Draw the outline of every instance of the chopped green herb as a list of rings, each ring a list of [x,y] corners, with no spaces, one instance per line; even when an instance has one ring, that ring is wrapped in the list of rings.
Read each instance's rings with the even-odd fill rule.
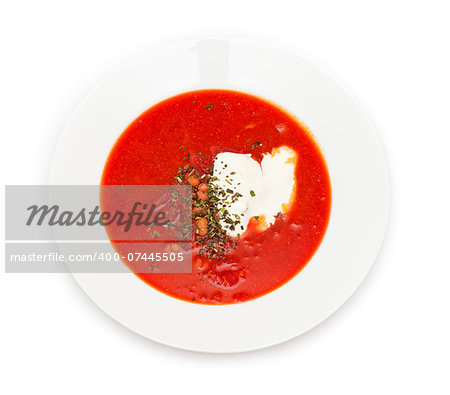
[[[252,147],[253,149],[261,145],[261,142],[254,142],[252,145]]]
[[[257,196],[256,195],[254,191],[252,190],[250,190],[250,195],[253,197]]]
[[[243,196],[237,192],[233,191],[234,185],[230,182],[231,178],[227,178],[226,182],[230,184],[231,188],[223,188],[218,186],[215,182],[218,178],[213,175],[213,168],[207,167],[204,169],[200,163],[200,168],[193,168],[190,164],[186,164],[183,168],[179,167],[177,175],[173,178],[176,184],[187,184],[191,175],[201,179],[203,183],[208,185],[208,198],[203,200],[197,197],[198,187],[193,187],[192,204],[193,208],[201,208],[193,213],[192,218],[193,222],[189,221],[186,225],[177,229],[179,234],[182,235],[189,232],[193,229],[195,234],[194,244],[200,248],[198,254],[209,259],[216,259],[221,260],[225,259],[227,252],[234,246],[233,238],[227,234],[226,229],[235,230],[239,224],[242,230],[244,230],[241,224],[241,216],[229,213],[226,207]],[[201,218],[207,219],[207,233],[201,235],[196,223]],[[178,200],[172,194],[172,200],[174,203]],[[223,168],[228,167],[224,163]],[[204,154],[200,151],[199,156]]]
[[[209,104],[205,106],[207,108],[205,109],[211,110],[209,109],[213,108],[213,104]]]

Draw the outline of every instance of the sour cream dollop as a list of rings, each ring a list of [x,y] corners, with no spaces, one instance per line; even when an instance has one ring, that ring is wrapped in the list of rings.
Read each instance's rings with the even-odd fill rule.
[[[216,156],[214,162],[213,175],[215,179],[212,183],[223,191],[230,190],[243,196],[227,203],[228,217],[240,217],[240,223],[231,230],[229,225],[224,219],[220,220],[221,225],[230,236],[236,237],[243,234],[247,229],[249,221],[253,218],[258,221],[258,228],[262,231],[274,224],[278,214],[286,212],[293,198],[296,183],[295,176],[295,169],[297,158],[296,152],[285,146],[274,149],[270,154],[265,154],[260,164],[252,158],[250,154],[238,154],[230,152],[221,153]]]

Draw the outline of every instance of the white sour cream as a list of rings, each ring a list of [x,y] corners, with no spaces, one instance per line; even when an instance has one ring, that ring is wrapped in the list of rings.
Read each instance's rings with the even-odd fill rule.
[[[274,224],[277,215],[286,211],[293,197],[296,183],[295,178],[295,169],[297,156],[294,150],[284,146],[275,149],[269,154],[265,154],[260,164],[252,158],[250,154],[239,154],[228,152],[218,154],[215,159],[213,172],[213,176],[218,179],[213,182],[219,189],[230,190],[243,196],[230,203],[226,208],[232,217],[238,216],[241,220],[240,224],[236,225],[234,230],[229,229],[223,219],[221,224],[228,234],[235,237],[243,234],[246,230],[250,219],[258,220],[258,228],[262,231]]]

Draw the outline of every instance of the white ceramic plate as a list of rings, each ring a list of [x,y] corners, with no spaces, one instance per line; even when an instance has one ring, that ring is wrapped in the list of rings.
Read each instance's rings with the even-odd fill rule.
[[[235,305],[212,306],[187,303],[160,293],[132,274],[74,274],[75,279],[81,287],[102,310],[131,330],[157,342],[185,349],[210,352],[236,352],[258,349],[283,342],[307,331],[326,319],[344,303],[360,284],[373,262],[381,245],[389,214],[389,185],[387,165],[381,144],[373,125],[361,108],[337,82],[312,64],[297,56],[261,42],[236,39],[203,39],[183,42],[145,53],[124,66],[96,87],[81,104],[65,129],[54,159],[50,180],[51,184],[99,184],[104,163],[113,144],[129,123],[145,110],[161,100],[182,92],[206,88],[227,88],[254,94],[276,103],[301,120],[309,127],[321,147],[328,165],[332,187],[332,207],[329,226],[322,244],[305,269],[279,289],[255,300]]]

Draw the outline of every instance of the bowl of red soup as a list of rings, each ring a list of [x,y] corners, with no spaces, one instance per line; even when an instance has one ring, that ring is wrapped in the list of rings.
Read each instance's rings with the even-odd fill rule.
[[[95,88],[80,106],[66,128],[55,156],[51,176],[51,184],[100,185],[137,200],[137,190],[163,191],[157,199],[166,199],[166,203],[156,203],[144,222],[143,215],[138,227],[125,236],[116,229],[105,229],[107,248],[119,257],[126,273],[73,273],[77,282],[99,307],[131,330],[157,342],[192,350],[214,352],[235,352],[262,348],[288,340],[314,327],[338,309],[360,284],[376,257],[387,225],[389,209],[389,187],[387,165],[379,138],[367,115],[348,93],[326,73],[297,55],[265,43],[240,39],[208,38],[170,44],[144,53],[121,68]],[[102,193],[99,198],[101,207],[113,208],[113,199]],[[163,207],[170,213],[165,221],[154,220],[156,211]],[[145,192],[139,200],[149,199],[153,192]]]

